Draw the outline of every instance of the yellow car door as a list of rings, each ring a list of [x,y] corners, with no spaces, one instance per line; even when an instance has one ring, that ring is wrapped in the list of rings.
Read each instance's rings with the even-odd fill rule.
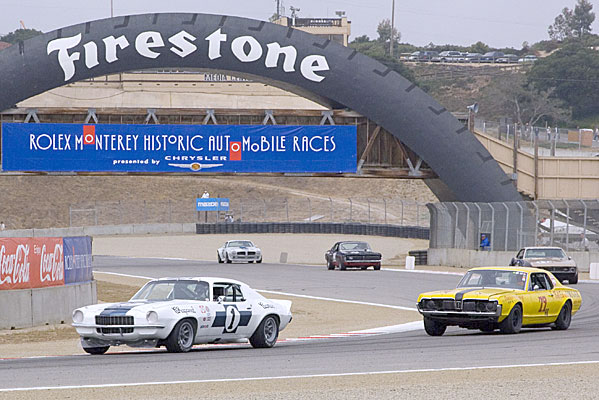
[[[543,324],[553,322],[556,318],[560,310],[560,300],[555,297],[553,291],[553,285],[545,273],[531,273],[530,276],[526,298],[524,302],[524,324]]]

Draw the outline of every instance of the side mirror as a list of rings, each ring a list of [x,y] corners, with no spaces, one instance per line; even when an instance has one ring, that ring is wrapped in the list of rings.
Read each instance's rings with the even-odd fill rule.
[[[533,287],[533,290],[536,291],[540,289],[540,286],[537,284],[536,283]]]
[[[572,260],[572,257],[570,256],[568,256],[568,260]]]
[[[226,296],[218,296],[217,301],[220,304],[224,301],[225,297]]]

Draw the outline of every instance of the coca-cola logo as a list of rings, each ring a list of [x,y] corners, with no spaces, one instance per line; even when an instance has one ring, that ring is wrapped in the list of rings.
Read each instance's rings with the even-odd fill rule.
[[[8,253],[5,245],[2,245],[0,249],[0,285],[5,284],[16,284],[29,282],[30,278],[30,265],[28,257],[29,255],[30,249],[29,245],[20,244],[16,248],[14,253]]]
[[[52,282],[63,281],[64,276],[63,245],[57,243],[54,247],[54,251],[50,253],[46,251],[46,245],[44,244],[41,249],[40,264],[40,278],[41,282],[49,281]]]

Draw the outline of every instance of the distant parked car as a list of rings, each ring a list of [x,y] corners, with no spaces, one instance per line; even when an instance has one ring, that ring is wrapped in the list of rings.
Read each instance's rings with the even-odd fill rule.
[[[578,271],[576,263],[571,257],[567,256],[565,252],[560,247],[528,247],[520,250],[510,263],[511,266],[519,266],[539,268],[549,271],[561,282],[568,280],[569,285],[578,283]]]
[[[234,261],[240,261],[252,263],[254,262],[258,263],[262,263],[262,256],[260,248],[256,247],[250,240],[229,240],[222,247],[217,250],[217,258],[219,263],[225,263],[223,262],[231,263]]]
[[[443,51],[436,56],[431,58],[430,62],[459,62],[463,57],[462,53],[458,51]]]
[[[464,61],[473,63],[476,62],[476,63],[480,62],[483,56],[479,53],[466,53],[464,56]]]
[[[332,248],[325,253],[325,258],[328,270],[333,270],[336,266],[341,270],[345,270],[348,268],[360,268],[364,270],[371,266],[376,270],[380,270],[382,254],[373,251],[368,243],[357,241],[345,241],[335,243]]]
[[[534,63],[538,58],[534,55],[527,55],[522,58],[518,59],[518,63]]]
[[[438,56],[438,52],[434,51],[416,51],[411,54],[408,59],[410,61],[429,62],[434,57]]]
[[[505,56],[506,55],[502,52],[498,51],[493,51],[485,53],[482,57],[481,56],[480,62],[487,63],[492,63],[496,62],[497,59]]]
[[[495,61],[498,63],[517,63],[519,58],[518,57],[517,55],[513,54],[507,54],[502,57],[500,57]]]

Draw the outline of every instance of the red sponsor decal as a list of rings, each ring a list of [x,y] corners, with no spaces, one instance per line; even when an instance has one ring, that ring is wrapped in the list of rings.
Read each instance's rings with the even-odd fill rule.
[[[84,125],[83,128],[83,141],[84,145],[95,144],[95,126],[93,125]]]
[[[6,238],[0,240],[0,289],[25,289],[64,285],[64,259],[62,238]]]
[[[241,157],[242,151],[241,152],[242,147],[242,143],[240,142],[230,142],[229,147],[230,154],[229,155],[229,160],[232,161],[241,161]]]

